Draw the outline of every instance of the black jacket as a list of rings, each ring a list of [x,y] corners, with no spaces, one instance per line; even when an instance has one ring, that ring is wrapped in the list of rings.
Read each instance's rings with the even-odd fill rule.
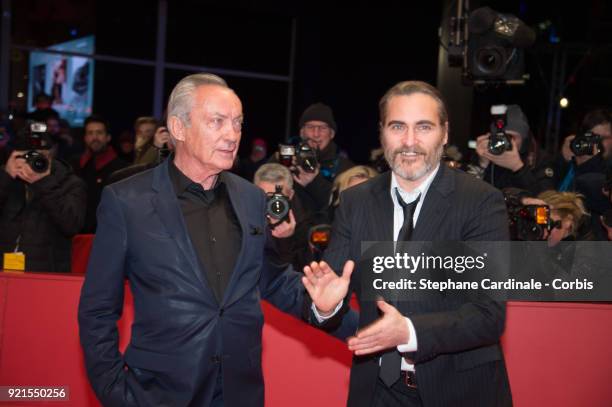
[[[398,301],[397,308],[404,316],[410,317],[416,332],[418,348],[411,358],[415,364],[419,394],[425,407],[460,406],[471,407],[510,406],[512,402],[503,356],[499,342],[505,323],[505,304],[482,299],[464,301],[450,296],[433,294],[422,301]],[[360,306],[359,322],[352,311],[342,315],[340,327],[333,334],[342,338],[354,334],[357,328],[364,327],[380,317],[375,302],[365,294],[369,288],[365,285],[372,275],[371,265],[361,263],[362,241],[393,241],[393,204],[390,193],[391,174],[388,172],[343,192],[341,202],[335,216],[330,244],[323,259],[335,270],[342,270],[345,260],[354,259],[357,265],[351,279],[351,290],[355,290]],[[508,222],[503,195],[490,186],[463,173],[441,165],[425,197],[412,237],[412,241],[508,241]],[[351,373],[348,407],[371,407],[378,375],[380,354],[364,356],[354,356]]]
[[[28,184],[21,180],[11,178],[3,167],[0,171],[0,249],[3,253],[11,252],[15,249],[17,238],[21,235],[18,249],[26,254],[26,270],[31,271],[60,272],[70,272],[71,250],[71,239],[82,228],[85,216],[86,204],[86,188],[84,182],[75,175],[69,165],[59,160],[53,160],[50,175],[32,184]]]
[[[343,155],[335,143],[332,140],[325,149],[318,152],[317,160],[320,166],[320,173],[305,188],[295,182],[294,190],[306,209],[314,213],[327,210],[329,203],[333,185],[333,181],[338,174],[351,168],[355,165],[350,159]],[[278,163],[278,154],[273,154],[267,162]]]
[[[76,174],[84,180],[87,187],[87,208],[84,226],[80,233],[95,233],[97,225],[96,215],[98,205],[100,201],[103,188],[109,183],[109,179],[114,172],[126,167],[128,165],[117,156],[115,151],[109,146],[106,151],[94,157],[86,153],[79,157],[74,158],[72,164]]]

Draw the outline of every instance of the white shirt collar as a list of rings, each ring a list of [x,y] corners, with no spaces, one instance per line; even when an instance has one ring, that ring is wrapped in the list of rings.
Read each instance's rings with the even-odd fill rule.
[[[413,217],[413,224],[416,225],[421,209],[422,205],[425,200],[426,195],[439,169],[441,164],[438,164],[437,166],[417,188],[410,192],[407,192],[402,189],[397,181],[396,174],[392,172],[391,177],[390,195],[394,206],[394,240],[396,240],[403,223],[403,210],[397,199],[395,191],[397,189],[404,202],[409,203],[415,201],[420,194],[420,199],[415,209]]]

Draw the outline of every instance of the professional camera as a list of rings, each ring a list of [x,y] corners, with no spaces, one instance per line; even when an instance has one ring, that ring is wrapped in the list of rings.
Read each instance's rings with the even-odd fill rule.
[[[285,220],[289,222],[289,216],[290,204],[289,200],[286,196],[282,194],[282,186],[276,184],[275,188],[275,192],[273,194],[269,194],[266,207],[266,213],[269,217],[278,221],[279,223]]]
[[[570,148],[576,157],[577,156],[593,155],[594,147],[598,145],[601,141],[601,136],[597,134],[589,131],[579,133],[570,143]]]
[[[298,145],[296,152],[297,158],[297,165],[307,172],[312,173],[316,171],[317,165],[317,156],[316,151],[311,148],[307,143],[303,142]]]
[[[518,192],[512,188],[508,188],[503,191],[507,207],[509,220],[510,234],[512,240],[532,241],[545,240],[552,229],[560,227],[560,221],[553,221],[550,216],[550,207],[547,205],[522,205],[521,198],[527,196]]]
[[[42,149],[49,150],[52,146],[49,134],[47,132],[47,128],[46,124],[38,122],[31,122],[26,128],[24,132],[21,133],[16,141],[15,146],[15,150],[28,150],[25,154],[15,157],[24,159],[32,169],[34,171],[38,173],[43,173],[47,171],[49,167],[49,161],[46,156],[37,151]]]
[[[283,144],[279,145],[279,163],[289,168],[293,166],[294,162],[293,158],[295,157],[295,164],[300,167],[306,172],[315,173],[318,164],[316,151],[311,148],[307,143],[303,142],[296,146]]]
[[[534,241],[541,240],[545,240],[551,230],[556,227],[560,226],[558,221],[556,222],[550,218],[550,208],[546,205],[525,205],[509,209],[510,231],[512,240]]]
[[[26,162],[32,169],[34,171],[38,173],[44,173],[48,170],[49,166],[49,162],[47,158],[42,154],[35,150],[31,150],[25,154],[15,157],[19,158],[23,158]]]
[[[494,155],[500,155],[507,151],[511,151],[513,147],[510,138],[506,132],[507,118],[507,105],[493,105],[491,108],[492,122],[490,128],[490,134],[488,146],[488,151]]]
[[[294,158],[296,153],[295,146],[291,145],[281,144],[279,146],[279,163],[288,168],[293,167],[293,156]]]

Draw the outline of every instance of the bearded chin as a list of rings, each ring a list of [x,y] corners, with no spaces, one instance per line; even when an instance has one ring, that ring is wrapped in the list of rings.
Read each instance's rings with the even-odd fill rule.
[[[415,169],[406,169],[402,164],[401,153],[394,153],[392,157],[386,157],[389,165],[393,172],[401,178],[408,181],[415,181],[420,179],[431,171],[440,161],[442,156],[443,150],[441,145],[440,148],[436,149],[432,155],[424,155],[424,163]]]

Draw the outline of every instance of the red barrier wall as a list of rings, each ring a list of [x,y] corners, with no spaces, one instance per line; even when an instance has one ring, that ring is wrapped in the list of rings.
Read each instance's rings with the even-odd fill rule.
[[[503,344],[516,406],[612,406],[612,387],[609,383],[612,372],[612,348],[609,344],[612,333],[612,304],[510,303]],[[70,402],[49,402],[45,404],[85,407],[99,405],[89,387],[85,373],[78,337],[76,314],[82,276],[11,273],[0,273],[0,385],[70,386]],[[272,407],[345,406],[350,355],[342,343],[262,303],[266,321],[264,329],[264,375],[266,382],[266,405]],[[127,295],[125,316],[119,323],[123,348],[129,339],[129,325],[133,315],[131,300]],[[26,402],[18,406],[31,406],[44,404]]]

